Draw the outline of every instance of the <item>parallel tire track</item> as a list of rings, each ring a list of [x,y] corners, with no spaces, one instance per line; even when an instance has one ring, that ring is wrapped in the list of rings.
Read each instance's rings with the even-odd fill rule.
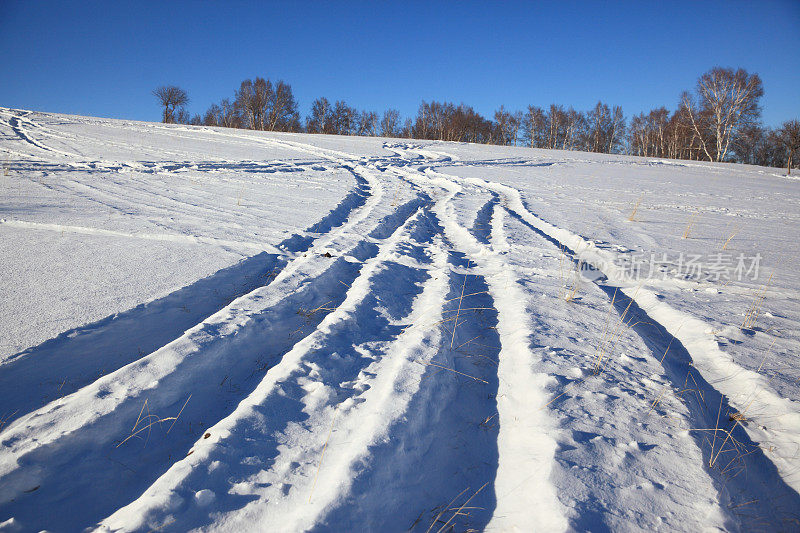
[[[330,305],[337,306],[346,287],[357,276],[359,262],[367,261],[378,252],[377,244],[388,227],[399,227],[412,212],[402,208],[385,216],[381,223],[373,223],[380,198],[380,184],[372,180],[372,190],[378,192],[331,233],[321,236],[308,252],[289,263],[268,285],[240,298],[188,331],[182,338],[64,398],[19,419],[3,432],[0,465],[4,481],[0,494],[0,502],[12,503],[16,514],[27,521],[47,519],[35,511],[43,505],[54,505],[61,497],[61,486],[90,472],[99,472],[105,483],[87,476],[84,491],[99,490],[116,477],[132,477],[126,471],[135,472],[123,448],[114,448],[110,438],[121,442],[137,428],[137,413],[175,416],[191,393],[194,399],[181,411],[183,418],[196,423],[205,422],[248,389],[247,382],[271,366],[284,350],[280,345],[294,343],[319,321]],[[185,452],[188,433],[180,437],[173,436],[140,451],[143,460],[160,462]],[[148,482],[146,477],[134,475],[120,497]],[[71,518],[77,526],[92,517],[75,512]],[[21,438],[26,434],[35,434],[39,437],[33,442]],[[325,249],[339,256],[329,260],[324,258]],[[59,419],[58,433],[46,430]],[[35,494],[24,494],[35,486]],[[224,402],[216,395],[229,396]],[[125,441],[127,447],[138,441]],[[294,311],[302,309],[305,317]],[[89,513],[103,513],[100,508]]]

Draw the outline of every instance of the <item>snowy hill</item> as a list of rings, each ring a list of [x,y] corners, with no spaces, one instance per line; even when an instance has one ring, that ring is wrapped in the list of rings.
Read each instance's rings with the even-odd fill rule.
[[[509,531],[800,530],[800,249],[800,182],[760,167],[412,140],[271,133],[78,117],[0,108],[0,293],[0,531],[187,531]]]

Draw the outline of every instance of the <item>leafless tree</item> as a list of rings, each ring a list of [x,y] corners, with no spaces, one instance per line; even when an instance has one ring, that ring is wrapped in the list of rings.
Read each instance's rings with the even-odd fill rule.
[[[182,89],[176,86],[162,86],[157,88],[153,91],[153,95],[159,100],[160,105],[164,107],[162,119],[163,123],[173,123],[177,120],[175,114],[177,109],[188,103],[189,99],[186,92]]]
[[[716,67],[701,76],[698,80],[696,89],[697,95],[696,99],[687,93],[682,94],[681,102],[689,111],[689,116],[694,131],[697,136],[704,154],[710,161],[721,161],[725,159],[731,144],[731,140],[740,129],[756,123],[760,115],[759,100],[764,93],[762,82],[757,74],[750,75],[743,69],[734,70],[729,68]]]
[[[546,147],[552,149],[561,147],[562,140],[564,136],[564,129],[566,125],[566,114],[562,106],[554,104],[551,104],[547,116],[547,134]]]
[[[271,102],[274,98],[274,90],[271,81],[256,77],[252,85],[252,97],[250,101],[252,115],[254,119],[253,129],[263,130],[267,130],[267,115],[271,107]]]
[[[522,118],[522,126],[523,138],[529,147],[534,148],[541,148],[545,146],[547,133],[545,129],[546,123],[546,115],[543,109],[535,106],[529,105]]]
[[[791,120],[784,123],[779,133],[780,140],[785,147],[788,153],[787,164],[787,175],[790,175],[794,153],[800,149],[800,121],[796,120]]]
[[[561,148],[567,150],[581,149],[581,139],[586,137],[586,126],[587,122],[585,114],[570,107],[563,115],[564,128],[563,141]],[[583,149],[589,149],[584,146]]]
[[[268,93],[268,125],[267,129],[271,131],[295,131],[299,122],[299,116],[295,99],[290,85],[281,80],[275,85],[274,91]]]
[[[258,105],[253,81],[248,79],[241,82],[239,90],[236,92],[235,103],[237,109],[241,114],[243,119],[242,127],[252,129],[256,129],[258,124]]]
[[[380,122],[381,134],[384,137],[397,137],[400,133],[400,112],[394,109],[390,109],[384,112],[383,117]]]
[[[190,124],[191,119],[189,113],[184,107],[180,107],[174,114],[174,122],[180,124]]]
[[[306,120],[306,131],[309,133],[326,133],[324,134],[334,133],[334,123],[333,110],[331,105],[325,96],[317,99],[312,103],[311,114]]]
[[[732,149],[735,154],[735,160],[740,163],[753,164],[758,164],[758,154],[762,144],[766,141],[768,131],[759,125],[751,125],[741,129],[732,141]]]
[[[512,134],[511,131],[513,127],[512,120],[512,116],[502,105],[494,114],[494,121],[497,132],[495,138],[495,142],[502,145],[506,145],[510,144]]]
[[[226,98],[221,101],[220,106],[220,125],[224,127],[233,128],[241,128],[241,118],[237,111],[235,103]]]
[[[494,142],[498,137],[495,132],[496,126],[476,112],[471,107],[461,104],[457,106],[450,102],[422,101],[416,119],[413,123],[411,133],[414,138],[453,141],[480,142]]]
[[[612,109],[609,128],[607,132],[608,136],[606,149],[607,153],[616,153],[623,149],[624,138],[626,127],[626,123],[621,106],[615,105]]]
[[[641,156],[669,157],[668,140],[668,133],[669,112],[665,107],[651,110],[646,116],[643,112],[633,117],[631,120],[628,132],[628,140],[630,153]]]
[[[333,132],[340,135],[351,135],[356,131],[357,123],[357,110],[349,106],[343,101],[337,101],[334,106],[332,115],[333,119]]]
[[[413,122],[411,118],[406,118],[404,124],[403,128],[400,135],[403,138],[412,138],[413,130]]]
[[[237,127],[241,127],[240,122],[240,118],[237,112],[236,106],[228,99],[224,99],[218,104],[212,104],[206,112],[203,118],[203,123],[208,126],[218,126],[232,128]]]
[[[364,111],[358,114],[358,129],[357,134],[363,136],[376,136],[378,133],[378,128],[379,118],[376,112],[373,112]]]

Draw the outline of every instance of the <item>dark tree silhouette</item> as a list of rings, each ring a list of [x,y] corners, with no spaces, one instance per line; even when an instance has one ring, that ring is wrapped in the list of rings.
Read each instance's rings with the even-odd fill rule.
[[[796,151],[800,150],[800,121],[796,120],[792,120],[784,123],[779,133],[779,137],[783,145],[785,146],[788,153],[787,166],[787,175],[790,175],[791,169],[793,162],[793,156]]]
[[[159,100],[160,105],[164,107],[162,119],[163,123],[172,123],[176,122],[176,110],[186,104],[189,100],[186,91],[176,86],[162,86],[157,88],[153,91],[153,95]]]

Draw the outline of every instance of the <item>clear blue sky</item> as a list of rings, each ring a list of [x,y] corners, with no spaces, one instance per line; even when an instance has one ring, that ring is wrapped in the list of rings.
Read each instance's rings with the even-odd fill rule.
[[[692,88],[700,74],[715,65],[741,67],[759,74],[764,81],[763,119],[770,126],[800,116],[800,1],[659,2],[301,2],[262,2],[26,1],[0,0],[0,105],[57,112],[158,121],[160,111],[150,91],[160,84],[176,84],[188,90],[191,113],[201,113],[213,102],[231,96],[242,79],[260,76],[290,82],[305,116],[314,98],[344,99],[356,108],[379,111],[393,106],[407,116],[414,115],[422,98],[465,102],[489,117],[500,104],[519,110],[530,104],[545,106],[555,102],[588,110],[598,99],[623,106],[626,116],[664,104],[672,111],[682,90]]]

